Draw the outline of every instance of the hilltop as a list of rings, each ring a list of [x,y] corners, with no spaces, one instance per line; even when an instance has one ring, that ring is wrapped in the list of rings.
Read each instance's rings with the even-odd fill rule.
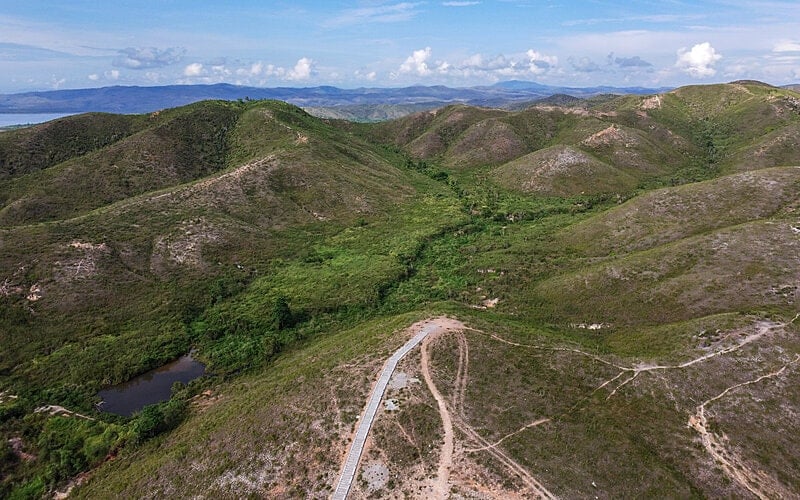
[[[77,497],[247,496],[327,498],[335,486],[351,436],[382,365],[432,317],[443,325],[400,360],[377,413],[350,496],[455,496],[792,497],[800,491],[797,384],[800,379],[800,262],[800,147],[800,93],[747,81],[647,94],[576,99],[560,96],[516,109],[452,104],[373,124],[318,118],[292,104],[270,100],[211,100],[139,115],[89,113],[0,134],[0,425],[4,444],[0,495],[42,496],[90,470],[71,492]],[[192,350],[213,375],[173,387],[172,399],[127,418],[97,411],[97,391],[159,366]],[[527,84],[517,82],[496,87],[517,92]]]

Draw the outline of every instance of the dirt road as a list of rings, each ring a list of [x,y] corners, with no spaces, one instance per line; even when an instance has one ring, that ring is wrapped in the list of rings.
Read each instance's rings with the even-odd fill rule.
[[[421,348],[422,352],[421,361],[421,366],[424,379],[437,404],[443,425],[444,433],[444,443],[441,450],[437,472],[437,479],[434,485],[434,497],[442,499],[448,498],[449,493],[449,487],[448,482],[450,470],[452,467],[452,458],[454,446],[454,437],[452,420],[444,399],[434,383],[429,368],[429,360],[428,345],[432,337],[430,336],[423,340]]]

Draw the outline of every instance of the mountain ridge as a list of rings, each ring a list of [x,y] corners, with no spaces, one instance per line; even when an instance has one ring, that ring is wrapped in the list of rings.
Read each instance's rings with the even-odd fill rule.
[[[307,87],[303,88],[279,87],[268,88],[240,86],[224,83],[204,85],[122,86],[0,94],[0,113],[68,113],[89,112],[146,113],[208,99],[271,99],[282,100],[299,106],[334,107],[347,105],[412,104],[426,104],[440,106],[448,103],[459,102],[475,105],[493,105],[523,102],[565,93],[578,97],[587,97],[607,93],[629,93],[646,94],[662,92],[669,88],[618,88],[605,86],[584,88],[551,86],[530,82],[513,81],[489,86],[454,88],[439,85],[435,86],[418,85],[394,88],[362,88],[346,89],[330,86]]]

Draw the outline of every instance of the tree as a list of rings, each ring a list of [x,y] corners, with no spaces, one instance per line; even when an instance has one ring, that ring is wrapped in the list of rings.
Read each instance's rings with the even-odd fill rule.
[[[272,314],[274,325],[277,330],[282,330],[293,326],[294,320],[292,312],[285,296],[279,295],[274,301]]]

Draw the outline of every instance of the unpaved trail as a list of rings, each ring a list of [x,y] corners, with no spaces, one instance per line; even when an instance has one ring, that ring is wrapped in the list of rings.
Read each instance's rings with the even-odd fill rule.
[[[724,397],[731,392],[742,387],[755,384],[765,380],[781,376],[789,366],[798,363],[800,355],[796,355],[794,359],[779,369],[745,382],[737,384],[727,388],[719,394],[705,401],[698,406],[696,413],[689,418],[687,425],[697,431],[704,447],[709,454],[725,473],[731,479],[760,499],[764,500],[772,498],[790,498],[794,494],[785,489],[780,482],[765,472],[754,468],[734,452],[726,448],[724,440],[708,429],[708,420],[706,414],[707,405]]]
[[[449,496],[455,441],[454,428],[458,429],[473,447],[465,448],[463,452],[486,452],[520,479],[532,496],[549,499],[557,498],[524,467],[507,454],[500,446],[507,439],[527,430],[550,422],[558,417],[542,417],[527,424],[494,442],[490,442],[469,424],[465,414],[464,403],[468,386],[469,346],[464,331],[468,329],[458,321],[440,317],[413,324],[408,330],[416,335],[387,360],[366,407],[345,462],[333,499],[344,500],[355,477],[368,433],[391,376],[399,360],[421,343],[421,371],[426,384],[437,404],[444,431],[444,438],[432,492],[433,497],[443,499]],[[573,411],[601,389],[609,389],[608,400],[642,374],[686,369],[714,358],[724,356],[739,350],[785,324],[766,321],[759,321],[754,332],[728,346],[677,364],[643,364],[624,366],[594,354],[570,347],[561,347],[519,343],[477,330],[470,330],[511,346],[547,351],[561,351],[583,356],[617,369],[618,373],[595,388],[590,395],[574,405],[566,413]],[[753,469],[739,457],[725,449],[723,440],[707,429],[706,406],[740,387],[757,383],[763,380],[779,376],[791,365],[800,362],[800,355],[784,367],[750,381],[732,386],[697,407],[696,414],[690,417],[689,425],[699,433],[703,445],[715,461],[730,478],[759,498],[779,497],[784,493],[779,485],[763,471]],[[444,398],[433,380],[430,355],[432,341],[447,331],[455,331],[458,344],[458,361],[451,399]]]
[[[732,353],[759,339],[770,332],[786,326],[789,323],[779,323],[763,320],[756,323],[756,331],[730,346],[678,364],[667,365],[655,364],[642,364],[632,367],[620,365],[590,353],[575,348],[546,346],[534,344],[524,344],[508,340],[496,335],[474,330],[504,344],[537,350],[570,352],[577,354],[618,369],[620,372],[612,378],[605,381],[593,391],[592,395],[601,389],[611,385],[623,376],[628,375],[624,380],[613,387],[606,399],[613,397],[618,391],[643,373],[654,373],[658,371],[667,371],[684,369],[709,360],[716,357]]]
[[[452,405],[458,415],[451,414],[446,401],[434,383],[430,365],[430,342],[436,337],[448,331],[457,331],[462,332],[468,328],[459,321],[443,317],[438,317],[414,324],[408,330],[417,333],[388,359],[374,387],[356,431],[351,447],[346,457],[336,489],[331,497],[334,500],[345,500],[356,474],[365,443],[376,413],[394,369],[402,357],[421,343],[421,369],[423,377],[437,404],[444,430],[444,443],[441,450],[433,490],[434,497],[444,499],[449,497],[449,476],[453,465],[454,443],[454,427],[458,427],[469,440],[475,443],[519,477],[536,497],[550,499],[556,498],[522,466],[502,450],[486,440],[465,421],[463,413],[464,401],[468,380],[469,349],[464,333],[458,333],[459,358]]]
[[[785,487],[773,477],[765,472],[754,468],[734,452],[726,448],[725,439],[708,430],[706,406],[740,388],[782,375],[790,366],[800,362],[800,355],[796,355],[794,359],[779,369],[745,382],[729,387],[719,394],[697,406],[695,414],[691,415],[687,425],[698,432],[703,446],[715,462],[729,478],[760,499],[793,497],[793,493],[786,491]],[[611,389],[605,400],[611,399],[622,388],[637,378],[640,374],[661,372],[685,369],[717,357],[721,357],[735,352],[768,334],[784,327],[800,318],[799,312],[791,321],[784,323],[762,320],[755,323],[755,331],[729,346],[677,364],[640,364],[636,366],[623,366],[595,355],[574,348],[562,347],[554,347],[514,342],[493,334],[477,331],[495,340],[513,346],[538,350],[561,351],[570,352],[587,357],[620,370],[615,376],[603,382],[588,396],[575,404],[566,413],[572,412],[601,389],[607,388]],[[506,439],[528,429],[549,422],[550,418],[542,418],[522,427],[494,443],[488,443],[475,433],[470,433],[470,428],[461,422],[457,422],[461,431],[484,445],[464,451],[487,451],[493,454],[500,451],[497,447]]]
[[[552,499],[557,498],[549,491],[521,465],[494,444],[490,443],[468,424],[464,411],[464,402],[468,380],[469,349],[467,340],[463,332],[459,332],[457,338],[459,349],[459,356],[453,395],[453,407],[456,414],[453,416],[448,413],[443,399],[436,398],[444,421],[445,412],[449,418],[469,440],[479,445],[479,450],[487,452],[513,473],[518,476],[534,495],[538,498]],[[430,379],[429,385],[432,393],[438,394],[430,375],[429,356],[427,345],[433,338],[428,338],[423,344],[422,360],[426,383]],[[448,461],[452,466],[452,458]],[[441,480],[441,472],[438,480]],[[444,412],[441,411],[444,405]],[[444,456],[444,452],[440,458]]]
[[[465,449],[464,451],[469,452],[473,452],[482,451],[486,450],[490,448],[495,448],[499,445],[504,441],[526,430],[552,421],[552,418],[540,418],[502,437],[497,441],[487,446],[482,447]]]
[[[430,391],[437,403],[444,430],[444,443],[441,449],[437,471],[437,478],[434,484],[434,495],[436,498],[443,499],[447,498],[449,494],[449,474],[452,467],[452,460],[454,445],[454,436],[452,420],[443,397],[432,380],[429,364],[429,355],[428,348],[432,337],[428,336],[423,340],[421,348],[421,368],[424,379]]]
[[[463,406],[466,395],[466,390],[468,382],[469,364],[469,345],[463,332],[458,332],[457,337],[459,352],[459,358],[452,403],[454,411],[464,417],[464,410]]]
[[[457,420],[456,425],[466,436],[475,442],[483,445],[481,450],[487,452],[513,472],[524,482],[537,498],[553,499],[557,498],[528,472],[528,471],[499,448],[490,443],[467,424],[461,420]]]

